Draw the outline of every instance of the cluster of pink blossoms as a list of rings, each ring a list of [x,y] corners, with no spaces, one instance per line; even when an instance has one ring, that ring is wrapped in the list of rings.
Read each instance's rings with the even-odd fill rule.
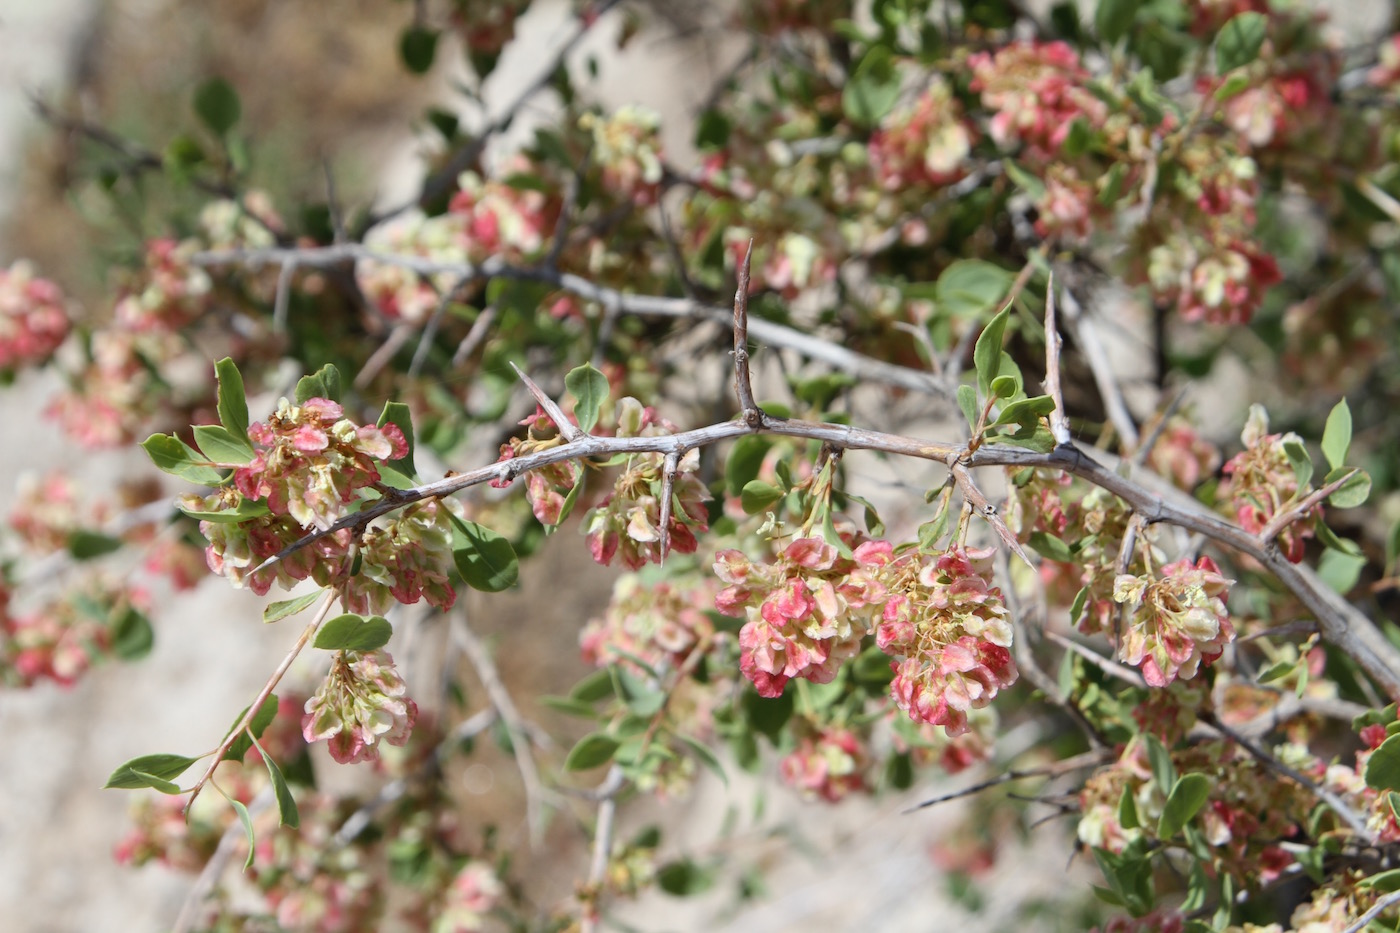
[[[714,625],[704,611],[713,594],[704,584],[680,587],[664,581],[647,586],[636,574],[625,574],[618,579],[605,614],[602,618],[589,620],[579,635],[584,661],[598,666],[628,662],[629,656],[640,659],[656,668],[681,666],[696,649],[705,650],[715,638]]]
[[[7,269],[0,269],[0,374],[23,367],[41,365],[48,361],[67,336],[71,327],[64,294],[52,281],[36,277],[32,264],[22,260],[14,263]]]
[[[1168,421],[1148,455],[1147,462],[1153,471],[1170,480],[1179,488],[1188,491],[1194,490],[1203,480],[1212,475],[1221,464],[1221,455],[1217,446],[1202,438],[1190,420],[1175,414]]]
[[[530,471],[526,476],[526,495],[534,515],[542,525],[556,525],[560,522],[567,497],[575,485],[577,467],[569,461],[549,465]],[[527,427],[526,438],[513,437],[500,448],[499,462],[557,447],[566,441],[543,408],[537,405],[535,413],[518,423]],[[512,484],[512,479],[496,479],[489,484],[496,488],[505,488]],[[538,437],[536,432],[542,432],[549,436]]]
[[[1063,41],[1023,42],[1009,44],[994,52],[978,52],[969,57],[968,66],[972,73],[971,90],[981,93],[982,104],[994,113],[989,126],[990,135],[999,147],[1007,149],[1023,143],[1035,161],[1050,160],[1065,141],[1075,120],[1082,119],[1091,127],[1102,126],[1108,114],[1107,105],[1087,88],[1089,77],[1074,49]]]
[[[84,591],[74,592],[33,612],[12,616],[6,609],[8,590],[0,583],[0,682],[29,688],[44,678],[70,687],[95,663],[111,654],[125,624],[130,621],[145,622],[140,616],[149,608],[149,598],[144,590],[126,587],[99,577]]]
[[[1153,687],[1164,687],[1178,678],[1193,679],[1201,662],[1215,660],[1235,635],[1225,603],[1231,581],[1223,577],[1213,559],[1203,556],[1195,564],[1182,559],[1162,567],[1159,574],[1121,575],[1115,581],[1114,597],[1117,602],[1129,605],[1130,609],[1120,648],[1120,658],[1128,665],[1141,667],[1144,680]]]
[[[842,558],[835,547],[818,537],[793,540],[772,564],[754,564],[740,550],[722,550],[715,556],[714,573],[728,585],[715,599],[716,608],[727,615],[748,617],[740,632],[741,670],[763,697],[779,697],[789,679],[797,676],[819,684],[833,681],[842,662],[859,652],[860,641],[873,627],[887,594],[877,576],[893,557],[888,541],[866,541],[855,548],[852,558]]]
[[[1221,492],[1222,497],[1228,496],[1239,523],[1248,532],[1258,534],[1285,507],[1306,496],[1311,490],[1311,484],[1299,489],[1296,475],[1286,454],[1285,445],[1291,443],[1302,444],[1297,434],[1268,434],[1268,414],[1262,406],[1252,405],[1241,437],[1246,449],[1230,459],[1223,468],[1228,480]],[[1311,507],[1279,532],[1275,540],[1286,558],[1294,564],[1304,557],[1305,539],[1312,536],[1311,521],[1322,512],[1322,505],[1318,504]]]
[[[394,222],[374,228],[366,238],[366,246],[377,252],[422,257],[436,262],[480,264],[491,258],[514,262],[539,256],[553,227],[558,205],[542,192],[487,178],[469,170],[461,175],[446,212],[432,218],[413,212]],[[441,295],[455,285],[457,276],[443,273],[428,279],[407,268],[366,258],[357,262],[356,279],[364,293],[386,316],[413,324],[424,323],[440,303]],[[530,172],[530,163],[512,163],[513,171]]]
[[[630,570],[661,560],[660,500],[663,484],[664,456],[659,453],[630,454],[610,494],[584,518],[584,528],[590,553],[598,564],[609,565],[616,556]],[[699,465],[698,450],[692,450],[679,460],[673,486],[673,506],[669,519],[670,549],[678,553],[695,553],[698,543],[695,532],[708,530],[708,514],[704,503],[711,497],[695,472]],[[675,426],[632,397],[621,398],[616,407],[616,437],[654,437],[675,434]]]
[[[302,726],[303,734],[308,744],[327,739],[330,753],[337,762],[375,761],[379,758],[380,742],[402,747],[409,738],[418,714],[417,704],[406,696],[405,683],[395,668],[391,656],[381,650],[365,652],[345,651],[336,653],[331,670],[317,691],[306,703]]]
[[[283,398],[269,421],[254,423],[247,431],[256,448],[253,460],[234,469],[234,486],[246,499],[265,500],[273,516],[291,515],[303,528],[327,529],[347,512],[347,505],[356,498],[356,490],[377,483],[381,477],[374,462],[399,459],[407,455],[407,443],[401,430],[391,422],[381,427],[354,425],[338,403],[322,398],[310,398],[298,406]]]
[[[360,566],[358,574],[350,577],[341,588],[342,603],[347,611],[357,613],[381,613],[394,603],[415,604],[421,599],[444,611],[455,605],[456,593],[444,568],[452,564],[453,530],[449,504],[441,500],[426,500],[415,503],[393,514],[375,519],[362,534],[359,541]]]
[[[488,917],[506,892],[504,884],[490,865],[480,860],[472,860],[463,865],[450,884],[439,912],[432,922],[431,933],[478,933],[488,928]]]
[[[592,135],[591,160],[601,168],[604,185],[611,192],[639,206],[654,204],[658,195],[663,174],[662,151],[660,139],[660,116],[652,110],[635,105],[625,105],[606,119],[593,113],[584,113],[579,120],[579,127]]]
[[[868,756],[860,738],[849,729],[838,726],[828,726],[802,738],[797,748],[782,759],[780,769],[783,780],[800,791],[805,797],[835,803],[851,793],[865,789],[864,773],[868,765]]]
[[[8,517],[9,525],[20,537],[29,551],[35,554],[46,554],[65,549],[72,534],[86,524],[99,526],[107,519],[108,510],[105,503],[99,502],[89,508],[80,506],[73,482],[63,473],[51,473],[39,479],[31,475],[22,476],[18,486],[18,501]]]
[[[986,578],[973,567],[972,561],[990,558],[992,550],[968,552],[955,546],[940,555],[905,555],[892,564],[884,578],[890,594],[876,632],[876,644],[889,655],[904,658],[894,665],[895,677],[890,687],[895,703],[915,720],[944,727],[951,737],[968,731],[968,711],[987,706],[1000,690],[1015,683],[1018,674],[1008,649],[1012,642],[1012,628],[1000,590],[987,584]]]
[[[936,76],[912,107],[895,111],[885,118],[869,141],[869,158],[877,179],[884,190],[896,191],[915,186],[935,187],[952,183],[963,177],[968,169],[968,160],[975,137],[975,132],[962,116],[961,109],[947,82]]]

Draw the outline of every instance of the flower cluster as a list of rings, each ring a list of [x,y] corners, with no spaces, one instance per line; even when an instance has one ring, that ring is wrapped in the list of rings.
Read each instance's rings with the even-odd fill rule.
[[[584,661],[599,666],[629,662],[628,658],[638,658],[657,669],[663,666],[678,667],[696,650],[707,650],[715,637],[715,628],[705,611],[714,594],[702,583],[696,580],[689,586],[667,580],[647,585],[638,574],[623,574],[615,584],[611,599],[603,618],[590,620],[579,635]]]
[[[160,331],[176,331],[194,321],[204,312],[213,283],[206,272],[190,264],[189,259],[202,245],[196,240],[177,241],[170,238],[158,238],[147,243],[144,269],[129,284],[115,306],[114,314],[117,325],[133,332]]]
[[[1246,449],[1230,459],[1223,468],[1228,480],[1221,492],[1223,498],[1227,496],[1241,526],[1250,533],[1258,534],[1283,510],[1311,492],[1310,483],[1300,488],[1285,449],[1285,445],[1302,443],[1295,433],[1268,434],[1268,416],[1263,406],[1251,406],[1241,437]],[[1303,559],[1306,539],[1313,535],[1311,524],[1314,517],[1321,514],[1322,506],[1316,503],[1277,533],[1276,542],[1288,561],[1296,563]]]
[[[783,758],[780,765],[780,772],[784,781],[810,799],[819,799],[835,803],[851,793],[865,789],[864,773],[869,763],[869,756],[859,737],[848,728],[830,725],[800,739],[797,748]]]
[[[584,528],[590,553],[598,564],[609,565],[616,556],[631,571],[661,559],[661,502],[665,456],[659,453],[629,454],[611,493],[585,517]],[[691,450],[679,460],[673,486],[673,505],[669,519],[670,548],[677,553],[694,553],[698,546],[695,532],[708,530],[706,502],[711,497],[695,472],[699,465],[698,451]],[[675,426],[661,418],[651,407],[645,407],[632,397],[621,398],[616,407],[617,437],[657,437],[675,433]]]
[[[568,496],[576,484],[578,467],[569,462],[562,462],[531,470],[526,477],[526,495],[536,519],[544,525],[557,525],[561,520]],[[528,429],[525,438],[513,437],[500,448],[499,462],[557,447],[566,441],[541,406],[537,406],[535,413],[519,422]],[[497,488],[504,488],[510,485],[511,479],[491,480],[491,485]],[[543,432],[549,436],[537,437],[537,432]]]
[[[326,739],[331,756],[340,763],[378,760],[381,742],[401,746],[408,740],[418,715],[417,704],[405,695],[406,688],[389,655],[381,650],[365,652],[345,651],[336,653],[330,671],[318,690],[306,703],[302,725],[303,735],[308,743]]]
[[[1225,324],[1247,324],[1259,306],[1267,289],[1281,280],[1282,276],[1276,260],[1249,241],[1235,238],[1208,240],[1198,235],[1182,233],[1171,236],[1167,241],[1151,250],[1148,262],[1148,280],[1154,292],[1161,300],[1175,303],[1186,320]]]
[[[348,528],[319,538],[266,569],[257,570],[264,562],[304,536],[304,529],[291,517],[266,514],[241,521],[201,521],[199,529],[208,542],[205,554],[209,570],[225,577],[236,587],[248,586],[257,595],[265,595],[275,581],[288,590],[309,576],[320,586],[332,586],[349,567],[349,550],[353,536]],[[195,511],[232,513],[244,499],[233,487],[222,487],[207,497],[187,496],[182,499],[185,507]]]
[[[883,577],[890,594],[875,634],[880,650],[903,659],[894,664],[895,678],[890,687],[895,703],[915,720],[943,726],[951,737],[968,730],[968,711],[987,706],[1000,690],[1015,683],[1018,674],[1008,649],[1012,642],[1012,628],[1002,596],[971,563],[988,557],[992,551],[968,552],[957,546],[940,555],[905,555],[891,564]]]
[[[1048,160],[1060,149],[1076,120],[1083,120],[1091,127],[1102,125],[1107,116],[1107,105],[1086,87],[1089,76],[1072,47],[1061,41],[1046,42],[1015,42],[994,52],[978,52],[969,57],[968,66],[972,73],[971,90],[980,93],[982,104],[993,112],[988,131],[998,147],[1008,150],[1023,143],[1034,160]]]
[[[104,503],[96,503],[90,509],[80,505],[73,482],[63,473],[50,473],[41,480],[31,474],[21,477],[18,490],[18,501],[8,517],[9,524],[32,553],[44,554],[62,550],[68,546],[71,535],[85,525],[101,525],[106,519],[108,510]]]
[[[738,636],[741,646],[740,669],[763,697],[780,696],[789,678],[800,677],[816,683],[828,683],[834,678],[841,663],[857,654],[861,640],[872,628],[887,595],[878,573],[892,560],[889,542],[869,540],[856,547],[851,558],[842,558],[836,548],[819,537],[793,540],[772,564],[755,564],[737,549],[718,552],[714,566],[715,574],[728,585],[715,599],[716,608],[727,615],[748,617]]]
[[[594,113],[586,113],[579,118],[579,127],[592,135],[591,159],[602,169],[603,184],[610,192],[639,206],[655,203],[659,192],[663,171],[659,114],[642,107],[627,104],[605,119]]]
[[[460,176],[447,212],[432,217],[410,212],[396,222],[373,228],[365,244],[376,252],[416,256],[436,262],[478,264],[490,258],[517,261],[537,256],[544,249],[545,239],[552,230],[557,207],[544,193],[529,187],[517,187],[467,171]],[[362,290],[386,316],[415,324],[424,323],[441,301],[441,296],[456,284],[454,277],[443,272],[428,279],[409,269],[367,258],[358,261],[355,274]],[[516,167],[528,171],[528,162]]]
[[[45,364],[69,334],[70,324],[65,297],[56,284],[35,275],[32,264],[22,260],[14,262],[8,269],[0,269],[0,374],[28,366]]]
[[[453,531],[449,504],[441,500],[427,500],[411,504],[396,513],[375,519],[361,535],[359,543],[360,571],[346,581],[342,590],[342,604],[348,612],[378,614],[394,603],[415,604],[421,599],[442,610],[450,609],[456,601],[456,592],[443,568],[452,564]]]
[[[149,645],[149,624],[143,615],[149,599],[143,590],[124,587],[104,578],[97,578],[84,590],[69,593],[57,601],[28,613],[12,615],[5,611],[7,591],[0,589],[6,600],[0,600],[0,682],[28,688],[44,678],[66,686],[71,685],[95,663],[115,652],[134,657],[144,652]]]
[[[915,186],[935,187],[955,182],[966,174],[971,148],[975,139],[974,130],[966,121],[948,83],[940,77],[935,77],[911,107],[897,110],[883,120],[880,129],[872,134],[869,144],[870,162],[881,187],[891,192]]]
[[[1128,622],[1121,638],[1120,657],[1128,665],[1140,666],[1147,684],[1161,688],[1178,678],[1193,679],[1202,660],[1208,662],[1218,657],[1235,636],[1225,604],[1230,584],[1211,558],[1203,556],[1195,564],[1183,559],[1162,567],[1159,575],[1121,575],[1115,580],[1114,600],[1129,606]]]
[[[1221,465],[1220,451],[1215,445],[1202,438],[1189,419],[1174,414],[1167,422],[1147,457],[1148,466],[1160,475],[1169,479],[1179,488],[1190,492]]]
[[[486,928],[487,917],[496,906],[505,892],[504,885],[492,867],[483,861],[473,860],[463,865],[449,885],[440,911],[433,921],[430,933],[476,933]]]
[[[265,501],[274,516],[290,515],[304,528],[326,529],[347,512],[346,506],[355,499],[355,490],[377,483],[381,477],[374,461],[399,459],[407,455],[407,443],[401,430],[391,422],[381,427],[354,425],[338,403],[322,398],[311,398],[296,406],[284,398],[268,421],[253,424],[247,431],[256,448],[254,458],[234,471],[234,486],[247,499]]]

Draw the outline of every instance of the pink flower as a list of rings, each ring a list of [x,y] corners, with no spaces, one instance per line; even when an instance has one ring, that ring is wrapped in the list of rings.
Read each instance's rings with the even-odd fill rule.
[[[1129,619],[1120,650],[1120,659],[1127,664],[1141,667],[1144,678],[1150,686],[1163,687],[1178,678],[1194,678],[1201,660],[1211,661],[1235,638],[1225,603],[1231,581],[1223,577],[1214,561],[1204,555],[1194,565],[1183,559],[1162,567],[1159,577],[1120,575],[1115,582],[1114,599],[1130,606]]]
[[[847,728],[831,726],[818,731],[815,736],[804,737],[795,750],[782,759],[780,772],[784,781],[798,790],[807,798],[819,798],[828,802],[837,802],[852,792],[865,789],[864,771],[868,767],[869,757],[857,736]]]
[[[416,703],[405,696],[406,688],[387,652],[377,650],[369,652],[343,651],[336,654],[331,670],[316,693],[307,701],[302,722],[302,733],[308,743],[327,739],[331,756],[339,763],[378,760],[380,741],[399,746],[405,744],[410,736],[418,713]]]
[[[915,720],[944,727],[949,736],[956,736],[968,731],[967,713],[970,709],[986,707],[1000,690],[1016,682],[1017,672],[1009,652],[1004,648],[967,635],[946,646],[926,648],[920,654],[891,665],[896,672],[890,691],[897,705]]]
[[[881,187],[889,191],[897,191],[920,185],[934,187],[956,182],[966,174],[975,133],[962,117],[961,110],[946,81],[936,77],[911,108],[896,111],[886,118],[868,142],[870,161]]]
[[[983,105],[994,112],[989,127],[992,138],[1002,149],[1011,149],[1021,142],[1036,160],[1049,160],[1063,143],[1075,119],[1083,119],[1092,127],[1101,126],[1107,117],[1107,106],[1087,88],[1089,74],[1081,66],[1077,53],[1065,42],[1015,42],[994,52],[978,52],[969,57],[968,64],[973,76],[970,88],[981,95]]]
[[[46,363],[68,335],[70,328],[67,301],[60,289],[52,281],[35,277],[32,264],[22,260],[14,262],[8,269],[0,269],[0,374],[27,366],[37,366]]]

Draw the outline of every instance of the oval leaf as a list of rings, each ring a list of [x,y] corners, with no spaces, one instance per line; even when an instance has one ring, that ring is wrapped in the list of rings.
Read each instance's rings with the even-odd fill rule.
[[[249,416],[243,379],[236,365],[231,358],[226,357],[215,364],[215,370],[217,382],[217,409],[221,424],[233,435],[246,439],[249,425]]]
[[[205,458],[178,438],[164,434],[153,434],[140,444],[155,466],[163,471],[201,485],[216,485],[222,481],[223,475],[205,462]]]
[[[607,377],[590,364],[585,363],[569,372],[564,379],[566,388],[575,401],[574,412],[581,430],[587,434],[597,423],[600,411],[609,394],[610,389]]]
[[[1257,58],[1267,33],[1268,18],[1259,12],[1247,11],[1236,15],[1225,24],[1217,37],[1215,54],[1217,73],[1222,74],[1251,63]]]
[[[1386,739],[1372,754],[1366,765],[1364,777],[1367,785],[1376,790],[1393,790],[1400,789],[1400,735],[1393,735]]]
[[[275,718],[278,710],[278,697],[271,693],[263,702],[247,727],[232,741],[221,760],[242,761],[248,749],[252,747],[254,737],[260,737]],[[241,722],[249,710],[246,706],[234,720],[224,738]]]
[[[1360,469],[1352,471],[1351,477],[1341,484],[1328,498],[1329,504],[1339,508],[1352,508],[1364,504],[1368,498],[1371,490],[1370,476]],[[1338,467],[1328,474],[1324,482],[1331,483],[1345,475],[1349,469],[1345,467]]]
[[[253,459],[255,451],[246,437],[239,437],[220,425],[198,425],[193,428],[193,435],[197,445],[206,458],[213,463],[222,465],[235,466],[247,464]]]
[[[1344,397],[1331,411],[1327,420],[1321,443],[1322,449],[1330,467],[1335,469],[1345,465],[1352,434],[1352,421],[1347,401]]]
[[[392,626],[382,617],[376,616],[367,618],[359,615],[346,613],[329,620],[322,626],[315,639],[315,647],[330,650],[368,651],[377,649],[388,643],[392,633]]]
[[[105,555],[121,548],[123,543],[120,539],[89,530],[79,529],[68,534],[67,547],[70,554],[77,560],[86,560]]]
[[[610,762],[621,744],[616,738],[602,733],[592,733],[583,737],[570,751],[564,763],[564,768],[569,771],[585,771]]]
[[[1212,781],[1205,774],[1191,773],[1180,777],[1173,786],[1159,820],[1158,837],[1163,840],[1171,839],[1197,814],[1204,805],[1208,797]]]
[[[999,373],[1002,355],[1002,345],[1010,309],[1009,305],[996,314],[983,330],[975,344],[974,353],[974,362],[979,391],[984,398],[992,396],[991,385]]]
[[[229,83],[221,78],[212,78],[200,85],[195,92],[193,100],[194,109],[201,121],[216,135],[223,136],[238,122],[241,116],[241,105],[238,95]]]
[[[753,480],[745,484],[740,495],[741,506],[747,514],[756,514],[765,510],[783,498],[786,494],[782,489],[759,480]]]
[[[434,61],[439,35],[437,31],[414,26],[407,29],[401,34],[399,46],[400,57],[407,69],[414,74],[424,74],[431,69]]]
[[[265,623],[272,623],[299,613],[314,603],[322,594],[319,590],[293,599],[274,602],[264,609],[263,618]]]
[[[725,468],[726,489],[731,496],[739,496],[747,483],[756,479],[763,461],[773,444],[772,439],[758,435],[747,435],[736,440],[726,461]]]
[[[468,586],[486,592],[499,592],[514,586],[519,580],[518,559],[508,539],[486,527],[454,517],[454,564]]]
[[[131,759],[113,771],[104,787],[108,789],[133,789],[152,786],[151,779],[159,781],[169,781],[180,776],[199,759],[175,754],[154,754]]]

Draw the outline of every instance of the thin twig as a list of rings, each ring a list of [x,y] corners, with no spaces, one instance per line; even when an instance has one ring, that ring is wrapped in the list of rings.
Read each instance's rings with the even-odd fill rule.
[[[747,313],[751,263],[754,241],[750,239],[744,258],[738,270],[733,317],[735,388],[745,422],[752,426],[762,422],[762,412],[754,398],[749,365],[748,338],[748,317]]]
[[[600,901],[611,851],[616,818],[616,795],[623,785],[624,776],[620,766],[613,764],[598,791],[599,808],[595,828],[588,880],[588,887]],[[599,905],[596,899],[591,908],[582,919],[582,930],[586,933],[597,930],[597,914]]]
[[[963,798],[1008,782],[1037,777],[1056,777],[1070,772],[1103,764],[1112,759],[1114,754],[1111,749],[1096,749],[1038,768],[1009,770],[987,780],[956,791],[923,801],[902,811],[907,814],[943,803]]]
[[[476,635],[462,612],[453,628],[453,632],[460,642],[463,652],[472,664],[493,706],[497,710],[510,741],[526,797],[527,822],[532,846],[538,846],[542,840],[545,827],[545,806],[548,796],[531,752],[526,725],[503,682],[486,647]]]
[[[337,594],[333,591],[327,591],[315,615],[288,653],[279,664],[240,720],[230,731],[213,753],[213,760],[203,775],[191,790],[184,809],[186,815],[204,786],[210,781],[216,769],[223,760],[223,756],[250,724],[264,703],[329,613]]]
[[[497,315],[496,305],[492,304],[482,310],[463,339],[454,352],[451,363],[454,369],[463,365],[485,338]]]
[[[464,275],[457,280],[440,298],[424,328],[407,372],[410,378],[416,377],[420,372],[445,314],[448,308],[458,295],[464,289],[476,278],[472,275]]]
[[[1331,495],[1360,471],[1353,468],[1346,474],[1316,490],[1293,505],[1277,513],[1261,530],[1258,535],[1261,544],[1267,544],[1286,527],[1306,514],[1315,506]]]
[[[585,433],[566,416],[555,401],[551,398],[525,373],[512,361],[510,365],[537,403],[541,407],[554,423],[561,436],[569,443],[585,438]]]
[[[1400,902],[1400,891],[1392,891],[1381,898],[1368,910],[1353,923],[1346,927],[1343,933],[1361,933],[1374,920],[1387,910]]]
[[[1182,387],[1171,399],[1153,423],[1149,432],[1132,454],[1130,459],[1133,464],[1141,466],[1145,464],[1152,451],[1164,432],[1169,420],[1181,405],[1187,395],[1188,387]]]
[[[1102,656],[1088,647],[1056,632],[1046,631],[1046,637],[1062,647],[1082,657],[1111,676],[1137,687],[1146,687],[1145,681],[1136,671]]]
[[[245,837],[242,821],[232,820],[221,836],[214,853],[206,863],[187,894],[180,911],[171,929],[171,933],[187,933],[194,928],[200,907],[206,902],[216,883]],[[274,787],[270,784],[261,790],[247,806],[250,819],[259,815],[275,801]]]
[[[1046,391],[1055,405],[1049,416],[1050,429],[1057,445],[1069,445],[1072,438],[1065,408],[1061,384],[1060,357],[1062,338],[1058,330],[1056,319],[1056,301],[1054,275],[1051,271],[1047,285],[1045,319],[1046,347]]]
[[[281,333],[286,331],[291,285],[298,267],[295,262],[288,262],[281,265],[276,286],[272,327],[274,333]]]
[[[1214,714],[1207,711],[1201,713],[1199,717],[1202,722],[1206,723],[1237,744],[1268,769],[1288,778],[1305,788],[1326,805],[1348,826],[1364,840],[1374,842],[1375,837],[1361,817],[1356,813],[1334,792],[1314,782],[1305,775],[1259,748],[1243,735],[1234,729],[1221,723]]]
[[[203,267],[296,261],[301,267],[336,268],[351,260],[367,260],[407,269],[427,277],[440,273],[546,283],[588,301],[597,302],[620,313],[642,316],[718,321],[728,328],[732,322],[732,310],[686,298],[626,294],[576,275],[537,267],[516,266],[495,257],[478,265],[462,262],[446,262],[418,256],[379,252],[354,242],[334,246],[205,251],[192,256],[191,263]],[[945,398],[953,397],[946,381],[929,373],[866,356],[812,334],[759,318],[748,318],[749,336],[767,345],[787,349],[842,370],[865,382],[879,383]]]
[[[665,455],[663,466],[662,487],[662,498],[659,511],[660,555],[659,563],[663,565],[669,552],[671,540],[670,528],[675,479],[679,465],[681,453],[674,450]]]
[[[381,345],[371,354],[353,381],[354,386],[361,390],[370,383],[408,341],[414,330],[412,324],[400,323],[394,327]]]
[[[1037,568],[1024,550],[1015,535],[1011,532],[995,506],[987,498],[977,486],[966,466],[960,463],[956,454],[947,460],[950,471],[964,498],[980,516],[990,524],[1004,544],[1033,570]]]
[[[1139,434],[1123,398],[1106,351],[1098,336],[1096,327],[1083,311],[1071,289],[1066,286],[1061,292],[1061,301],[1064,307],[1065,317],[1089,365],[1110,421],[1130,452],[1137,448],[1139,440]]]

